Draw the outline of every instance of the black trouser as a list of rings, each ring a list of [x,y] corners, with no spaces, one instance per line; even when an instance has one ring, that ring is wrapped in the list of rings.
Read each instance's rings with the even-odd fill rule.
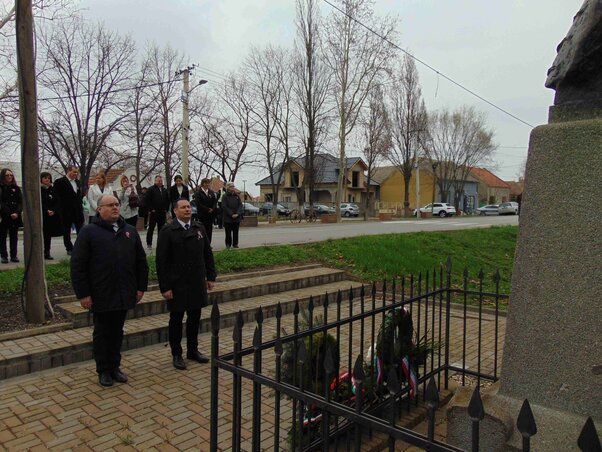
[[[125,219],[126,223],[127,223],[135,227],[135,229],[137,225],[138,215],[136,215],[127,219]]]
[[[240,223],[224,223],[225,233],[225,241],[226,247],[234,246],[238,246],[239,238],[239,229]]]
[[[43,233],[44,247],[44,255],[46,256],[50,256],[51,242],[52,237],[50,233],[45,232]]]
[[[71,241],[71,228],[72,222],[75,226],[76,230],[76,234],[78,234],[80,230],[83,226],[83,221],[79,222],[78,220],[74,220],[68,217],[69,216],[65,217],[66,213],[63,211],[63,238],[65,249],[69,252],[73,250],[73,245]]]
[[[150,213],[149,224],[147,232],[146,239],[147,245],[151,246],[153,241],[153,235],[155,226],[157,226],[158,234],[166,222],[166,212],[162,211],[154,211]]]
[[[222,208],[218,206],[216,212],[215,223],[218,227],[220,229],[224,228],[223,227],[223,212]]]
[[[202,219],[201,223],[202,223],[206,231],[209,242],[210,244],[212,239],[213,225],[213,219],[209,220],[205,219]]]
[[[8,258],[8,253],[6,243],[7,236],[9,237],[10,249],[10,258],[17,258],[17,256],[18,227],[12,226],[8,220],[4,219],[0,224],[0,254],[2,258]]]
[[[145,207],[140,207],[138,211],[138,216],[144,218],[144,228],[146,229],[148,225],[148,209]]]
[[[120,351],[123,337],[123,328],[127,311],[126,310],[120,311],[99,312],[93,314],[94,329],[93,334],[93,348],[94,358],[96,362],[96,369],[98,373],[109,371],[119,368],[121,359]]]
[[[186,325],[187,349],[187,353],[191,353],[198,350],[198,336],[200,323],[201,309],[181,311],[174,311],[170,312],[169,329],[169,342],[172,354],[171,356],[182,355],[183,350],[181,344],[183,328],[182,324],[185,311],[187,316]]]

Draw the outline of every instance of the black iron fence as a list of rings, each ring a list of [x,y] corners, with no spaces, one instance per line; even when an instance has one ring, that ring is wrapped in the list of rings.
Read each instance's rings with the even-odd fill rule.
[[[273,316],[264,318],[262,307],[257,310],[254,324],[246,328],[240,311],[231,336],[220,336],[220,315],[217,303],[212,308],[212,358],[210,450],[254,451],[267,450],[359,450],[365,442],[382,443],[392,451],[399,440],[430,451],[457,451],[462,450],[435,439],[435,416],[441,392],[447,390],[451,377],[464,385],[469,378],[476,386],[468,411],[473,424],[472,451],[479,448],[479,423],[484,417],[479,388],[484,381],[496,381],[498,377],[500,329],[500,301],[508,298],[499,292],[499,273],[493,275],[492,291],[484,291],[485,275],[481,271],[474,282],[466,270],[459,284],[452,286],[451,261],[446,266],[417,276],[401,277],[392,280],[308,299],[308,304],[295,303],[292,316],[283,316],[283,307],[278,303]],[[529,440],[537,431],[527,400],[516,424],[524,439],[524,450],[529,450]],[[422,411],[427,413],[428,433],[423,435],[397,425],[397,419]],[[579,441],[582,450],[594,450],[598,438],[591,419],[585,426]]]

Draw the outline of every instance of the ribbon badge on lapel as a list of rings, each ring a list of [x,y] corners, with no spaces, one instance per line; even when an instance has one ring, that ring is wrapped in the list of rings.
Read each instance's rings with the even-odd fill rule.
[[[128,231],[126,231],[125,234],[128,239],[130,238],[130,232]]]
[[[201,240],[203,237],[201,231],[197,231],[197,240]]]

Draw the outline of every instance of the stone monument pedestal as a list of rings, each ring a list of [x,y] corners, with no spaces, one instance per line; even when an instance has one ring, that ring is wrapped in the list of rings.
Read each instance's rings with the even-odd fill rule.
[[[588,415],[592,417],[597,428],[602,425],[602,109],[589,110],[585,116],[578,110],[552,106],[550,117],[552,122],[534,129],[531,134],[526,178],[512,281],[500,382],[483,397],[487,419],[481,429],[482,451],[512,450],[520,446],[521,435],[516,430],[516,420],[523,401],[527,397],[532,407],[538,431],[531,441],[533,451],[578,451],[577,440]],[[463,447],[470,446],[470,424],[465,409],[470,398],[460,390],[450,405],[448,430],[450,443]]]

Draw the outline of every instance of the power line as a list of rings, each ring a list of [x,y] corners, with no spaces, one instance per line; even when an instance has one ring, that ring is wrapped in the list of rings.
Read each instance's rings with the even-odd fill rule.
[[[379,33],[344,11],[332,3],[328,0],[322,0],[327,4],[378,37],[385,42],[401,51],[408,56],[426,67],[438,75],[465,91],[491,106],[518,121],[534,129],[534,126],[490,101],[448,76],[433,67],[421,59],[420,59]]]

